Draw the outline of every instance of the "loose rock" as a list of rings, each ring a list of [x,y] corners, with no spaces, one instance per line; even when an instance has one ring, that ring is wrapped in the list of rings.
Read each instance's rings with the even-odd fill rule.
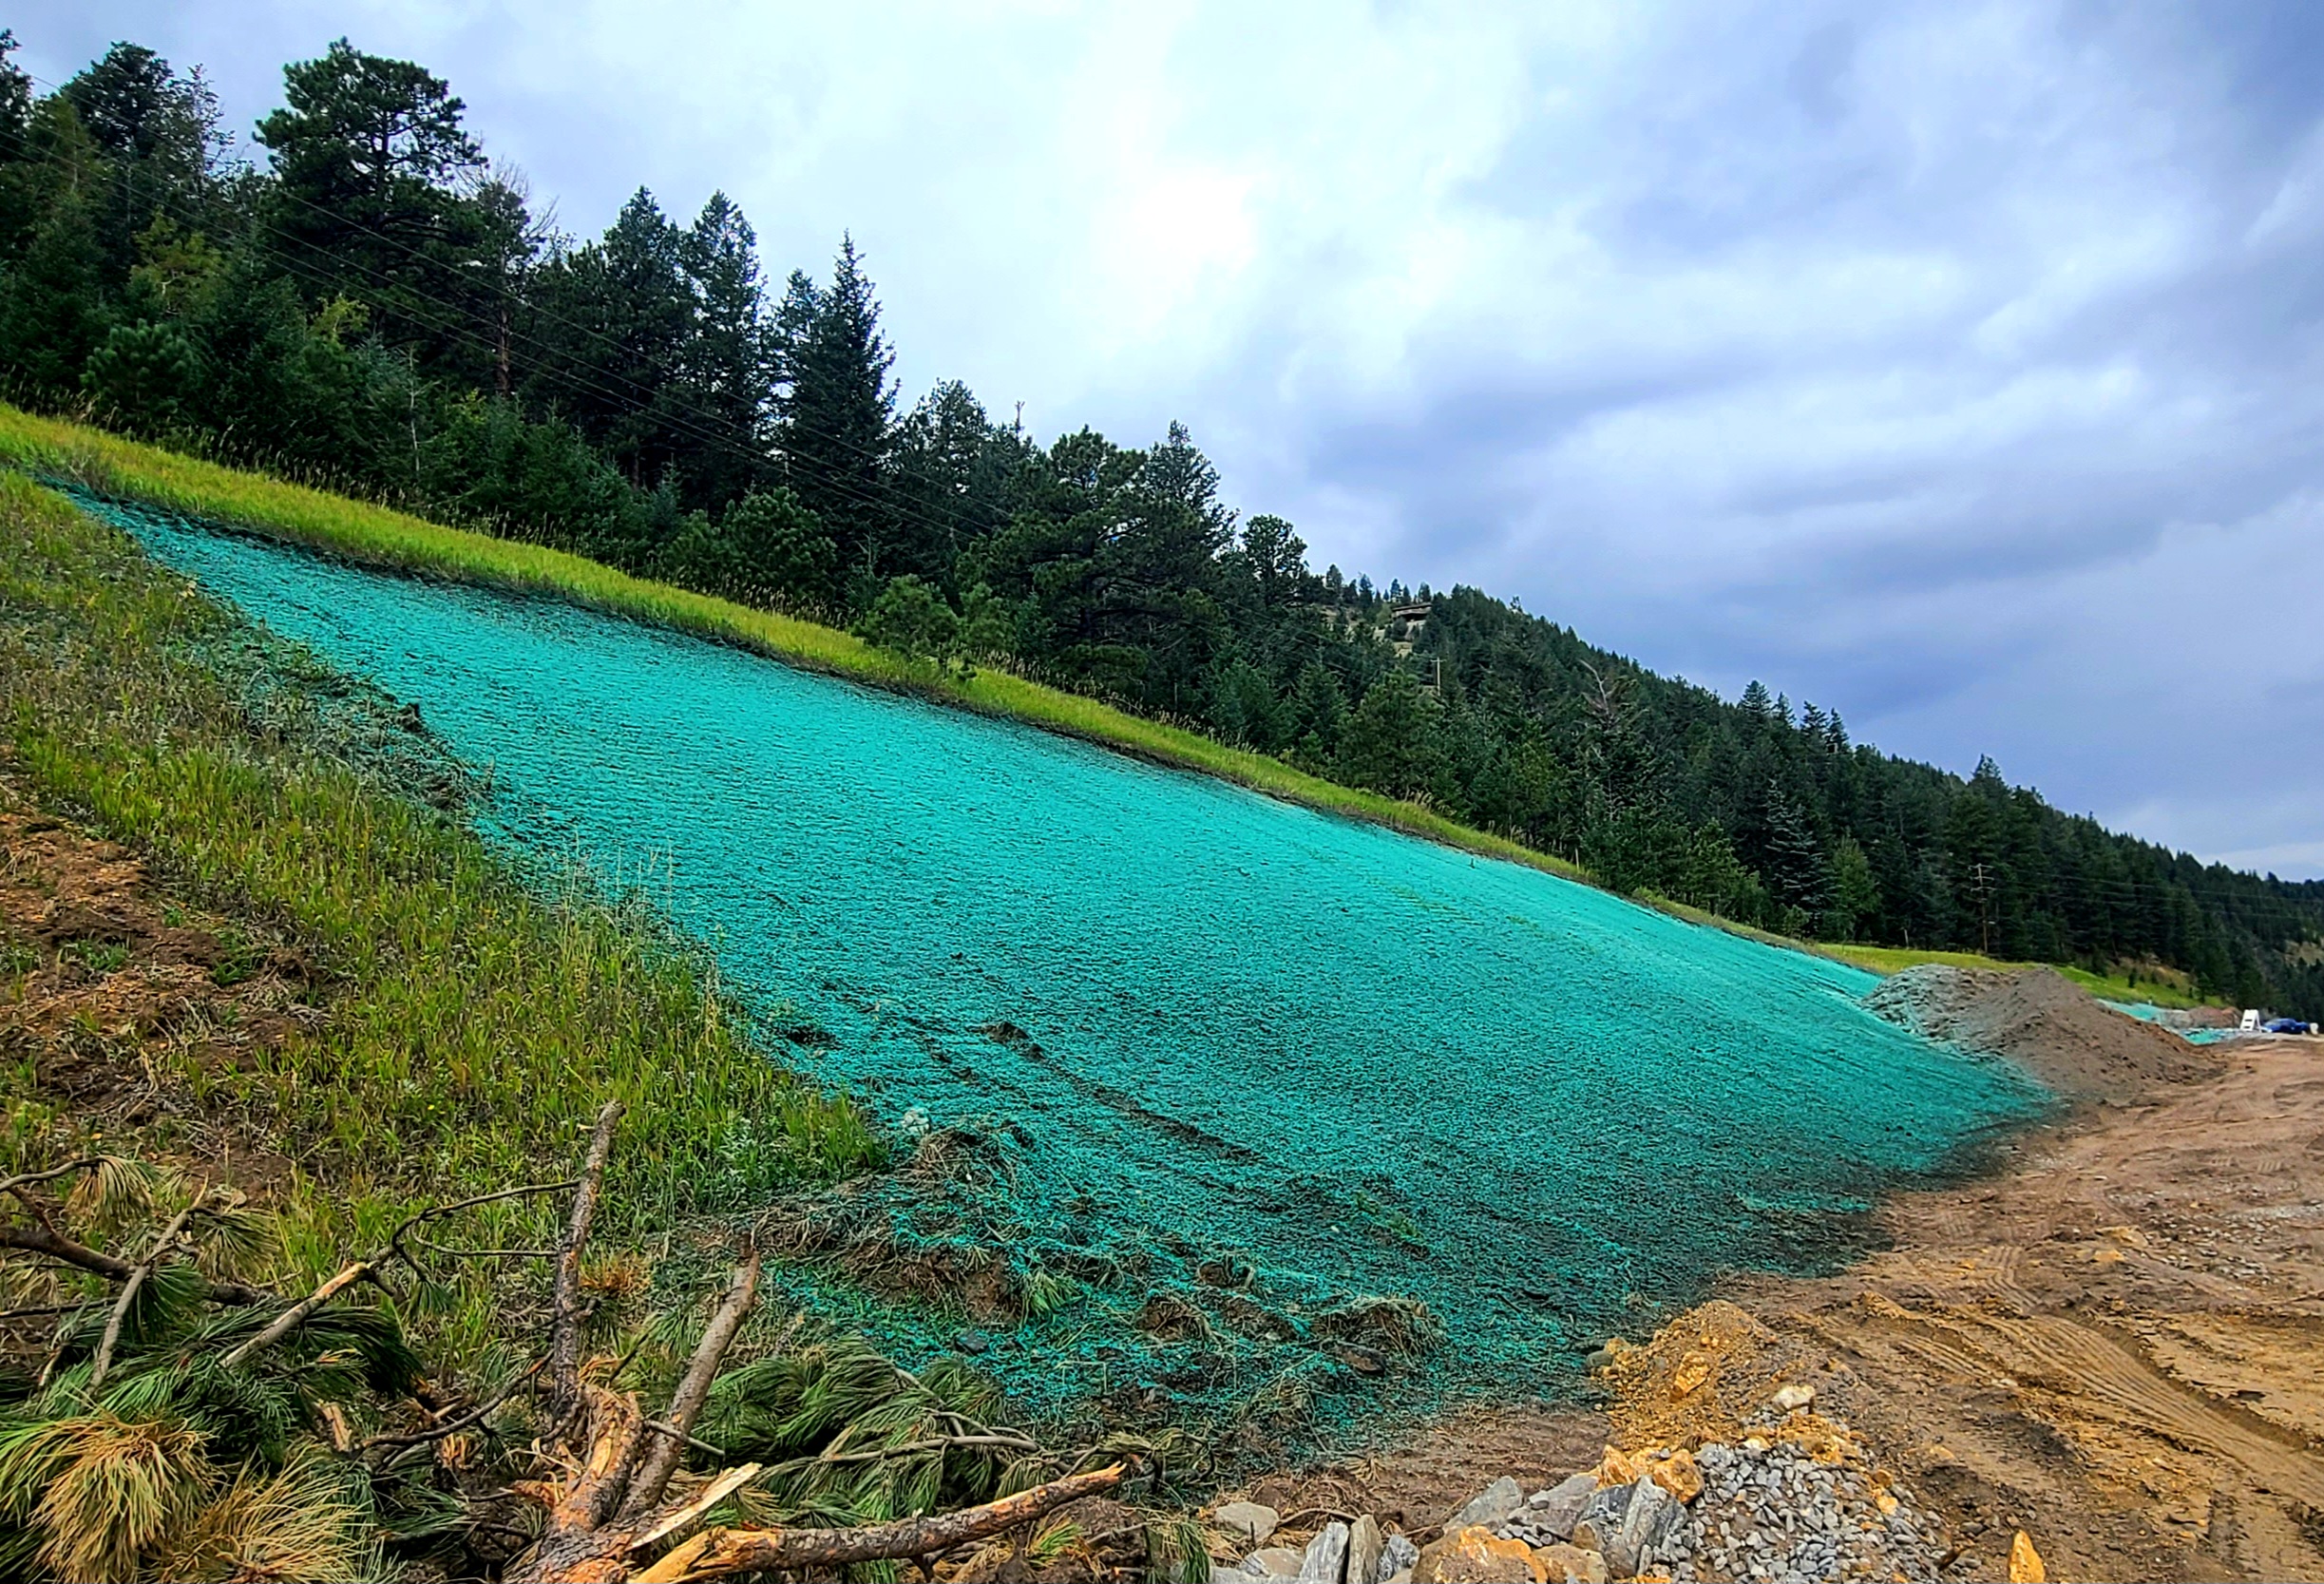
[[[1515,1513],[1524,1503],[1524,1493],[1514,1479],[1505,1476],[1494,1482],[1447,1518],[1444,1527],[1446,1533],[1473,1526],[1491,1526],[1499,1524]]]
[[[1586,1471],[1570,1477],[1555,1486],[1528,1497],[1524,1516],[1532,1526],[1556,1541],[1566,1539],[1596,1487],[1596,1479]]]
[[[1608,1565],[1603,1554],[1563,1543],[1556,1543],[1534,1551],[1534,1558],[1545,1570],[1548,1584],[1605,1584],[1609,1576]]]
[[[1367,1514],[1359,1517],[1350,1528],[1344,1573],[1346,1584],[1377,1584],[1384,1545],[1383,1536],[1376,1517]]]
[[[1334,1520],[1313,1538],[1304,1553],[1297,1576],[1299,1584],[1343,1584],[1350,1535],[1348,1524]]]
[[[1213,1513],[1213,1523],[1256,1546],[1264,1545],[1279,1525],[1281,1516],[1274,1508],[1249,1501],[1236,1501],[1224,1504]]]
[[[1681,1503],[1693,1502],[1704,1489],[1704,1482],[1692,1454],[1683,1447],[1649,1466],[1648,1477]]]
[[[1415,1584],[1547,1584],[1546,1571],[1533,1557],[1533,1550],[1521,1541],[1497,1536],[1485,1527],[1473,1525],[1452,1532],[1422,1551],[1414,1574]]]

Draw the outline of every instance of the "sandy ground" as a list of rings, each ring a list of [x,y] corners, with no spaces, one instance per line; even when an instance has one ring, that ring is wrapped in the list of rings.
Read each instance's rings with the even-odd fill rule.
[[[1736,1437],[1735,1420],[1784,1382],[1814,1384],[1819,1413],[1846,1422],[1948,1531],[1953,1579],[2007,1579],[2010,1537],[2021,1528],[2035,1540],[2052,1579],[2324,1579],[2324,1040],[2272,1039],[2223,1044],[2193,1078],[2133,1080],[2129,1101],[2086,1103],[2065,1122],[2019,1140],[1999,1173],[1962,1186],[1899,1196],[1882,1213],[1894,1247],[1832,1280],[1742,1282],[1605,1368],[1606,1413],[1520,1409],[1440,1424],[1412,1449],[1255,1488],[1283,1508],[1401,1511],[1406,1528],[1426,1533],[1452,1506],[1502,1472],[1532,1482],[1590,1464],[1596,1439],[1631,1449]]]
[[[1954,1521],[1964,1577],[2000,1576],[2010,1533],[2027,1528],[2059,1578],[2324,1578],[2324,1040],[2233,1041],[2216,1078],[2158,1088],[2140,1103],[2095,1108],[2063,1128],[2021,1143],[2014,1168],[1976,1185],[1901,1197],[1885,1213],[1896,1246],[1836,1281],[1760,1284],[1731,1294],[1782,1338],[1838,1365],[1826,1398]]]

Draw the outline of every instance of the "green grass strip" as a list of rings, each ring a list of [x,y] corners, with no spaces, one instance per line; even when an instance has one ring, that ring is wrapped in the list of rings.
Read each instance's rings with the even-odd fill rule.
[[[822,624],[637,578],[571,553],[431,523],[397,510],[188,457],[67,421],[39,417],[0,404],[0,461],[75,478],[91,487],[196,518],[226,523],[378,566],[560,598],[598,610],[744,647],[785,662],[1026,723],[1159,764],[1214,775],[1276,797],[1596,886],[1596,879],[1576,864],[1451,819],[1419,805],[1320,779],[1274,759],[1001,671],[982,670],[966,678],[945,675]],[[1698,908],[1646,899],[1672,915],[1787,948],[1829,955],[1882,974],[1931,961],[2001,968],[2022,966],[1967,953],[1813,944],[1745,926]],[[2067,977],[2107,999],[2197,1004],[2184,991],[2060,966]]]
[[[876,647],[835,628],[632,576],[571,553],[428,522],[401,511],[192,458],[73,424],[0,406],[0,462],[76,479],[89,487],[195,518],[228,524],[377,566],[567,600],[586,607],[743,647],[792,664],[1034,725],[1156,763],[1217,776],[1273,796],[1589,883],[1581,867],[1402,801],[1321,780],[1275,759],[999,670],[983,669],[963,679]]]

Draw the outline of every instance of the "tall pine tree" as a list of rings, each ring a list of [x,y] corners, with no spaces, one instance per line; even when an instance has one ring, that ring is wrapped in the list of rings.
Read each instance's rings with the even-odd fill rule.
[[[776,431],[787,479],[794,494],[819,518],[838,547],[851,606],[865,607],[883,584],[904,534],[887,489],[887,465],[895,391],[889,376],[894,354],[880,329],[876,293],[850,237],[844,237],[828,289],[794,275],[777,321],[780,334]]]

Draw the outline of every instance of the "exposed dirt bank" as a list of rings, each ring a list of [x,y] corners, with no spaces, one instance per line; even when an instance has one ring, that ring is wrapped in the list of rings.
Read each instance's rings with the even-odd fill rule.
[[[2023,1142],[2013,1170],[1982,1184],[1899,1198],[1884,1214],[1896,1247],[1831,1282],[1762,1284],[1735,1294],[1801,1363],[1827,1373],[1830,1400],[1956,1521],[1963,1577],[1998,1576],[2012,1528],[2033,1533],[2058,1578],[2324,1578],[2324,1043],[2284,1040],[2231,1045],[2218,1078],[2086,1114],[2078,1123]]]
[[[320,976],[305,957],[264,926],[220,918],[169,896],[136,854],[31,809],[5,773],[0,773],[0,1059],[17,1067],[21,1098],[38,1100],[90,1121],[100,1133],[138,1136],[170,1157],[260,1197],[291,1164],[261,1142],[266,1128],[241,1111],[265,1107],[263,1085],[253,1091],[238,1076],[263,1067],[269,1054],[320,1021]]]

